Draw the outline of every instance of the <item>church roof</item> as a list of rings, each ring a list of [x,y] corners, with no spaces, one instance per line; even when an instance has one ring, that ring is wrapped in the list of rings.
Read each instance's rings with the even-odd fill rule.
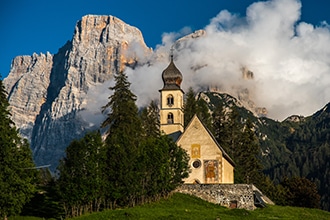
[[[181,73],[177,67],[175,65],[173,61],[173,55],[171,55],[171,59],[170,63],[166,69],[162,72],[162,77],[164,84],[163,90],[167,90],[180,89],[180,86],[183,78]]]
[[[180,131],[176,131],[176,132],[168,134],[168,135],[174,142],[178,142],[177,141],[182,134],[182,132]]]

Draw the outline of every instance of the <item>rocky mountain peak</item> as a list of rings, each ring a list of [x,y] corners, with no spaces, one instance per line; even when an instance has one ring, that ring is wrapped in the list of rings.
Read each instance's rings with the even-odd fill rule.
[[[9,94],[8,98],[11,106],[12,119],[20,130],[21,135],[30,142],[36,165],[52,164],[50,168],[54,171],[59,161],[63,156],[67,145],[74,139],[82,137],[91,127],[79,114],[87,103],[86,94],[92,88],[111,79],[114,73],[122,71],[126,66],[135,65],[138,61],[138,57],[131,48],[137,48],[147,54],[151,52],[144,42],[141,32],[137,28],[127,24],[113,16],[85,15],[76,25],[72,40],[67,42],[56,54],[34,54],[30,56],[19,56],[13,59],[9,75],[4,80],[4,85]]]

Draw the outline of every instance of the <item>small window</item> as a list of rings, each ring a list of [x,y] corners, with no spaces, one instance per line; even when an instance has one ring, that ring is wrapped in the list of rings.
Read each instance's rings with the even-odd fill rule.
[[[168,95],[167,98],[167,104],[168,106],[172,106],[174,103],[174,99],[172,95]]]
[[[192,165],[194,168],[198,168],[201,167],[201,161],[200,160],[197,160],[193,161]]]
[[[168,124],[173,124],[174,122],[174,117],[172,113],[169,113],[167,117],[167,120]]]

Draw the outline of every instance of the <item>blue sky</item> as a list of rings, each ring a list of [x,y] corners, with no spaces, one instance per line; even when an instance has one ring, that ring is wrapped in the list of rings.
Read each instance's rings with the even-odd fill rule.
[[[9,73],[11,61],[15,56],[22,55],[31,55],[35,52],[39,54],[40,52],[45,53],[48,51],[53,54],[69,40],[71,40],[76,22],[83,16],[87,14],[108,15],[116,16],[125,22],[140,29],[148,46],[154,48],[156,45],[161,43],[162,34],[166,32],[177,32],[184,27],[189,27],[193,30],[201,29],[208,25],[210,20],[214,17],[222,10],[226,9],[230,12],[244,17],[247,7],[255,1],[251,0],[170,0],[161,2],[148,0],[141,1],[83,0],[2,0],[0,5],[0,72],[3,78]],[[302,0],[302,11],[301,20],[318,26],[323,21],[330,23],[330,15],[329,10],[330,2],[323,0]]]

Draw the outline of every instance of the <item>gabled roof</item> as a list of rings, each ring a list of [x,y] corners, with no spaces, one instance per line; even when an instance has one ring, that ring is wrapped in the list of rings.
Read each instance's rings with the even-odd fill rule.
[[[234,162],[230,157],[220,145],[217,141],[214,136],[211,132],[199,118],[196,114],[195,114],[191,120],[188,124],[185,130],[177,139],[178,140],[174,140],[177,144],[181,138],[182,138],[185,133],[186,130],[191,126],[193,121],[197,120],[201,123],[203,127],[207,132],[208,134],[219,149],[222,153],[224,158],[227,159],[227,160],[231,165],[235,167],[235,163]]]

